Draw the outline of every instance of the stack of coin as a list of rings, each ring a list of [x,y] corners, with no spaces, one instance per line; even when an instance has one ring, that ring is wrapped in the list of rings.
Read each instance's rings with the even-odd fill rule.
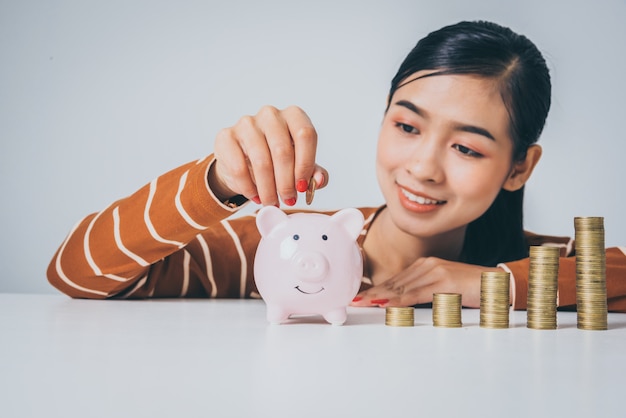
[[[576,274],[577,316],[577,325],[579,329],[592,330],[608,330],[606,279],[606,264],[604,232],[604,217],[577,217],[574,220],[575,228]]]
[[[455,293],[437,293],[433,295],[432,314],[433,322],[433,326],[438,327],[462,327],[461,315],[462,295]]]
[[[503,272],[482,272],[481,277],[480,302],[480,327],[489,328],[509,328],[510,288],[510,273],[502,271]]]
[[[386,307],[385,324],[389,326],[408,326],[410,327],[414,326],[414,307]]]
[[[560,251],[559,247],[537,246],[530,246],[530,263],[528,283],[527,310],[527,327],[533,329],[557,329],[557,300],[558,278],[559,259]]]

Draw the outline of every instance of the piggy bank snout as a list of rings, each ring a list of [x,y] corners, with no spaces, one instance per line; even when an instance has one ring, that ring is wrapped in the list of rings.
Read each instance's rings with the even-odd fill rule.
[[[291,261],[296,274],[301,280],[308,281],[319,281],[325,277],[329,269],[329,264],[327,259],[322,253],[310,251],[312,252],[297,252],[293,257]]]

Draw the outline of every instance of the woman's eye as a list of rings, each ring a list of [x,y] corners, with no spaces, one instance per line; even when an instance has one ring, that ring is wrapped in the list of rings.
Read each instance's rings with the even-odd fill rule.
[[[397,124],[396,122],[396,126],[402,130],[403,132],[411,134],[419,134],[419,130],[410,125],[398,122]]]
[[[474,151],[471,149],[462,145],[457,144],[452,147],[461,153],[468,156],[472,157],[476,157],[478,158],[483,156],[483,155],[479,153]]]

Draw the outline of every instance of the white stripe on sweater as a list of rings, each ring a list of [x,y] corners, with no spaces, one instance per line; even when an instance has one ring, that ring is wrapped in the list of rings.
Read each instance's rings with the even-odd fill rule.
[[[247,260],[239,238],[228,221],[225,220],[221,222],[225,229],[231,237],[236,248],[240,259],[240,298],[245,298],[245,293],[247,280]]]
[[[117,296],[121,299],[125,299],[128,298],[143,286],[146,282],[148,278],[147,274],[144,276],[139,280],[137,282],[132,288],[126,290],[126,292],[122,292]]]
[[[83,245],[83,250],[87,261],[92,270],[96,276],[100,276],[108,278],[117,281],[124,282],[128,279],[121,277],[111,274],[103,274],[100,268],[98,267],[93,258],[90,249],[89,240],[91,231],[96,221],[104,211],[102,211],[95,216],[89,224],[84,236]]]
[[[210,297],[216,298],[217,293],[217,288],[213,272],[212,262],[210,253],[208,245],[202,235],[198,234],[196,237],[202,248],[205,259],[207,277],[211,285],[211,292]]]
[[[117,207],[113,210],[114,230],[114,235],[116,244],[120,251],[122,252],[141,266],[145,267],[149,265],[149,263],[141,257],[126,248],[121,239],[120,228],[120,223],[119,207]]]
[[[184,244],[180,242],[166,239],[160,236],[157,232],[150,218],[149,214],[153,199],[156,192],[157,186],[157,178],[150,183],[149,194],[144,211],[144,221],[146,225],[148,230],[153,238],[157,241],[162,243],[169,244],[182,248]]]
[[[181,201],[181,194],[184,189],[187,178],[189,171],[186,171],[181,177],[179,183],[179,187],[177,193],[175,197],[175,205],[179,213],[188,224],[196,229],[201,230],[207,229],[207,227],[199,224],[193,220],[184,208]]]
[[[89,242],[90,234],[93,226],[96,220],[100,217],[103,212],[100,212],[94,217],[88,226],[85,233],[83,240],[83,250],[87,261],[96,276],[103,276],[101,271],[94,261],[90,251]]]
[[[189,285],[190,273],[190,259],[191,259],[189,251],[183,249],[183,282],[180,297],[185,297],[187,294]]]
[[[82,221],[74,226],[60,248],[56,259],[55,266],[56,271],[59,277],[67,284],[73,288],[83,292],[104,296],[108,296],[106,292],[99,291],[86,288],[79,285],[73,282],[67,277],[62,269],[61,265],[61,261],[62,255],[68,242],[70,238],[81,223]]]

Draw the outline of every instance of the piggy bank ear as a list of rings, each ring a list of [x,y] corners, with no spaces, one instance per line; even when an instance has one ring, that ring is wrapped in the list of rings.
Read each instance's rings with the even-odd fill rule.
[[[342,225],[348,233],[351,238],[355,240],[357,239],[363,227],[364,223],[364,218],[361,212],[354,208],[348,208],[340,210],[331,216],[331,220]]]
[[[274,206],[266,206],[258,211],[256,218],[256,224],[258,229],[262,236],[268,235],[274,227],[280,223],[285,221],[288,219],[288,215],[278,208]]]

